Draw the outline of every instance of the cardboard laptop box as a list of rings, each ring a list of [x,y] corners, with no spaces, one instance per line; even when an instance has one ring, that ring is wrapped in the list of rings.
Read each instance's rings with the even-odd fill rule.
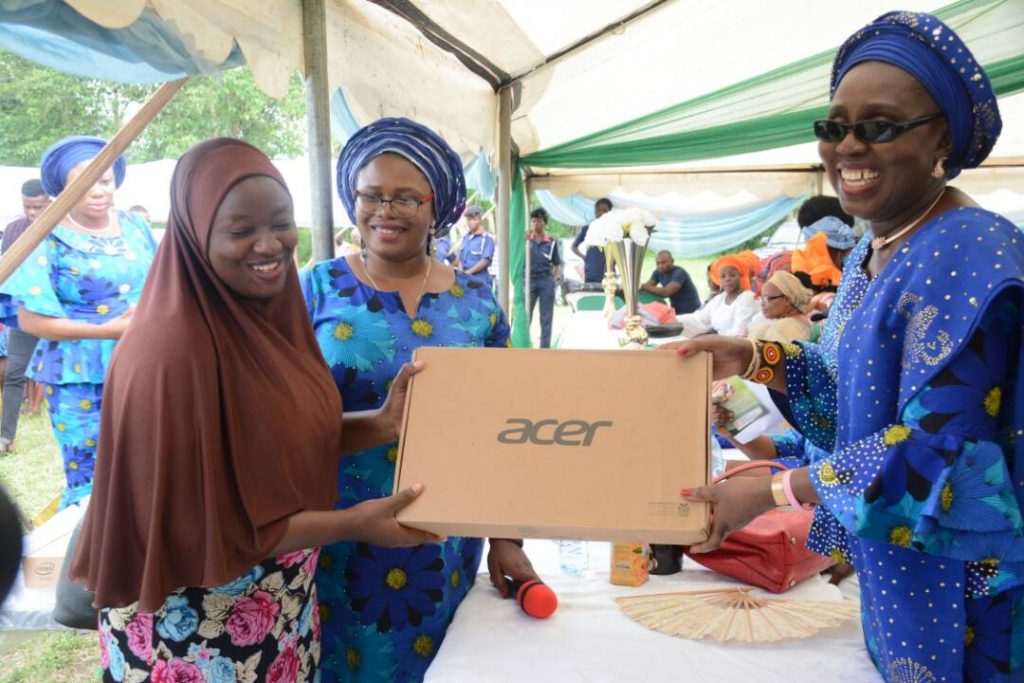
[[[402,524],[443,534],[483,537],[551,538],[688,544],[706,540],[709,523],[707,506],[681,500],[679,488],[706,483],[710,475],[709,448],[711,356],[703,353],[685,360],[670,352],[620,351],[566,351],[476,348],[422,348],[414,354],[428,366],[410,381],[395,481],[396,490],[420,481],[427,488],[421,497],[397,515]]]

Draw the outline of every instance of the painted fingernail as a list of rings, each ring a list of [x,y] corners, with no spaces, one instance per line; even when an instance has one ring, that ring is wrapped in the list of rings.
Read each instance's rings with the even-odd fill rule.
[[[688,497],[692,495],[693,491],[693,489],[688,488],[684,488],[680,490],[680,495],[684,497]]]

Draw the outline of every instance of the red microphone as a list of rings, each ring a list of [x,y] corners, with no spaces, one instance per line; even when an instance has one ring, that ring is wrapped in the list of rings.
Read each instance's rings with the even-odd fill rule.
[[[517,581],[505,576],[505,580],[510,596],[514,594],[518,604],[525,613],[534,618],[543,619],[550,617],[556,610],[558,605],[557,596],[547,585],[537,579],[533,579],[525,581]]]

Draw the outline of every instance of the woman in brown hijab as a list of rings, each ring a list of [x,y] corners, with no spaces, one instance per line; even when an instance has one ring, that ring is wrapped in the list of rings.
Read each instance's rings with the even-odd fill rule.
[[[342,511],[333,511],[338,456],[395,438],[403,395],[375,412],[346,419],[345,441],[341,442],[342,408],[339,394],[320,353],[304,308],[292,257],[297,241],[291,198],[279,173],[260,151],[240,141],[218,138],[193,147],[178,163],[172,181],[170,222],[131,325],[122,339],[108,371],[101,421],[96,483],[70,576],[94,591],[100,612],[101,662],[106,680],[203,681],[304,681],[313,679],[319,660],[319,613],[313,579],[321,544],[345,539],[409,547],[437,538],[398,525],[393,514],[419,494],[419,486]],[[407,367],[396,383],[402,395],[411,369]]]

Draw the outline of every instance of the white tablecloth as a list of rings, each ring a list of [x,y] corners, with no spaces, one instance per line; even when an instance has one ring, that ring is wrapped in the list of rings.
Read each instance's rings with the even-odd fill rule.
[[[557,348],[564,349],[615,350],[620,348],[619,341],[625,334],[624,330],[618,329],[610,329],[602,312],[598,311],[578,311],[570,315],[557,342]],[[683,336],[651,337],[649,343],[657,345],[673,341],[681,340]]]
[[[458,610],[440,650],[424,679],[431,683],[503,683],[684,681],[688,683],[811,683],[830,682],[869,683],[880,680],[864,646],[859,622],[855,619],[838,628],[824,630],[807,639],[757,645],[687,640],[650,631],[620,612],[614,598],[620,596],[722,587],[734,583],[685,560],[683,572],[668,576],[654,576],[641,588],[613,586],[608,581],[609,544],[590,542],[591,572],[585,577],[563,576],[558,570],[555,543],[537,540],[526,542],[527,551],[539,573],[559,597],[559,608],[551,618],[542,621],[525,615],[511,599],[504,601],[482,573]],[[842,590],[814,577],[783,595],[790,599],[856,600],[856,585],[851,583]]]

